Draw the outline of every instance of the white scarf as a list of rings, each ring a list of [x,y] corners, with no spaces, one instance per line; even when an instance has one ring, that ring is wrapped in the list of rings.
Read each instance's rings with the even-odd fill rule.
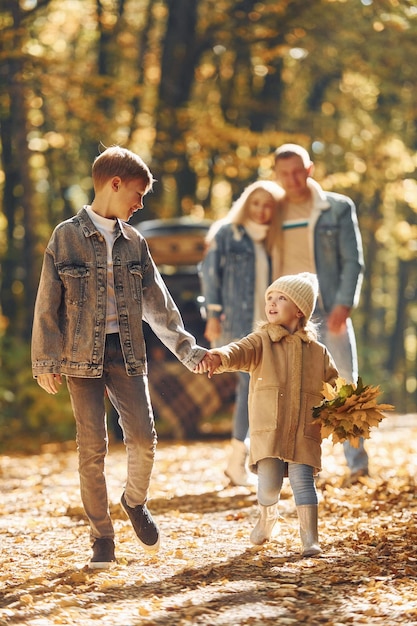
[[[266,238],[270,224],[259,224],[248,218],[244,223],[245,230],[254,242],[255,262],[254,306],[254,317],[253,322],[255,327],[258,322],[265,319],[264,304],[264,294],[268,286],[269,266],[268,257],[263,242]]]
[[[265,240],[269,228],[269,224],[261,224],[257,223],[250,219],[246,219],[243,225],[248,234],[253,240],[257,242]]]

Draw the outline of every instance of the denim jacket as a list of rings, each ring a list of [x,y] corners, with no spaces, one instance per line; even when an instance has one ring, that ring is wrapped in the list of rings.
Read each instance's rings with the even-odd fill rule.
[[[207,316],[221,318],[222,333],[217,343],[221,345],[242,337],[253,331],[254,319],[255,251],[253,241],[242,225],[230,224],[225,224],[218,231],[212,241],[200,267],[200,275]]]
[[[46,249],[35,306],[32,339],[32,367],[34,377],[45,372],[79,377],[98,378],[102,376],[105,344],[107,289],[107,250],[104,238],[94,225],[83,207],[75,216],[56,226]],[[131,376],[147,374],[146,351],[141,320],[148,322],[154,332],[188,369],[192,370],[205,355],[207,349],[197,346],[194,337],[185,331],[181,316],[150,255],[146,241],[133,226],[118,220],[113,250],[114,283],[119,325],[120,340],[127,374]]]
[[[308,179],[308,184],[312,193],[313,203],[313,209],[309,225],[309,230],[320,290],[319,306],[328,314],[335,305],[341,304],[352,308],[357,306],[360,294],[364,270],[364,263],[362,245],[355,205],[349,197],[331,192],[324,192],[318,183],[312,179]],[[273,280],[281,276],[280,268],[281,260],[281,244],[279,234],[273,253]]]

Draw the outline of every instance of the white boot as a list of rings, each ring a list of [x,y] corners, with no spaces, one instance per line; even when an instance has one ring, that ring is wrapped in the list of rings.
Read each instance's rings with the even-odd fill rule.
[[[225,474],[234,485],[239,486],[247,486],[254,483],[254,480],[251,481],[246,465],[248,454],[248,450],[245,443],[237,439],[233,438],[231,441],[232,451],[228,461],[228,464],[225,470]]]
[[[318,505],[303,505],[301,506],[297,506],[297,510],[300,526],[300,535],[303,547],[302,556],[305,557],[318,555],[322,552],[318,540]]]
[[[269,541],[272,533],[273,528],[278,518],[278,503],[268,506],[259,505],[260,516],[255,526],[250,535],[250,540],[253,545],[262,545],[265,541]]]

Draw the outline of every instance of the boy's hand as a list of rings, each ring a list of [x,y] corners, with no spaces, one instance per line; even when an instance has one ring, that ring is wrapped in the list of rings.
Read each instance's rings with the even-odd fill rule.
[[[48,393],[53,395],[58,393],[59,387],[62,383],[62,379],[61,375],[57,374],[48,373],[46,374],[41,374],[37,376],[37,381],[40,387],[44,389]]]
[[[206,354],[194,370],[194,372],[204,374],[202,373],[208,372],[208,377],[211,378],[216,369],[221,365],[221,357],[217,354],[212,354],[211,352],[207,352]]]

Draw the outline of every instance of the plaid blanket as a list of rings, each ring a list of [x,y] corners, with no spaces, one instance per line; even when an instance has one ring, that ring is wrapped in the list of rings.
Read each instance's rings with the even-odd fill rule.
[[[180,439],[199,437],[199,425],[204,419],[208,419],[221,409],[231,410],[235,399],[236,377],[234,373],[226,373],[217,375],[210,379],[205,375],[194,374],[177,361],[165,362],[149,361],[149,384],[152,404],[154,409],[156,419],[161,419],[168,425],[174,437]]]

